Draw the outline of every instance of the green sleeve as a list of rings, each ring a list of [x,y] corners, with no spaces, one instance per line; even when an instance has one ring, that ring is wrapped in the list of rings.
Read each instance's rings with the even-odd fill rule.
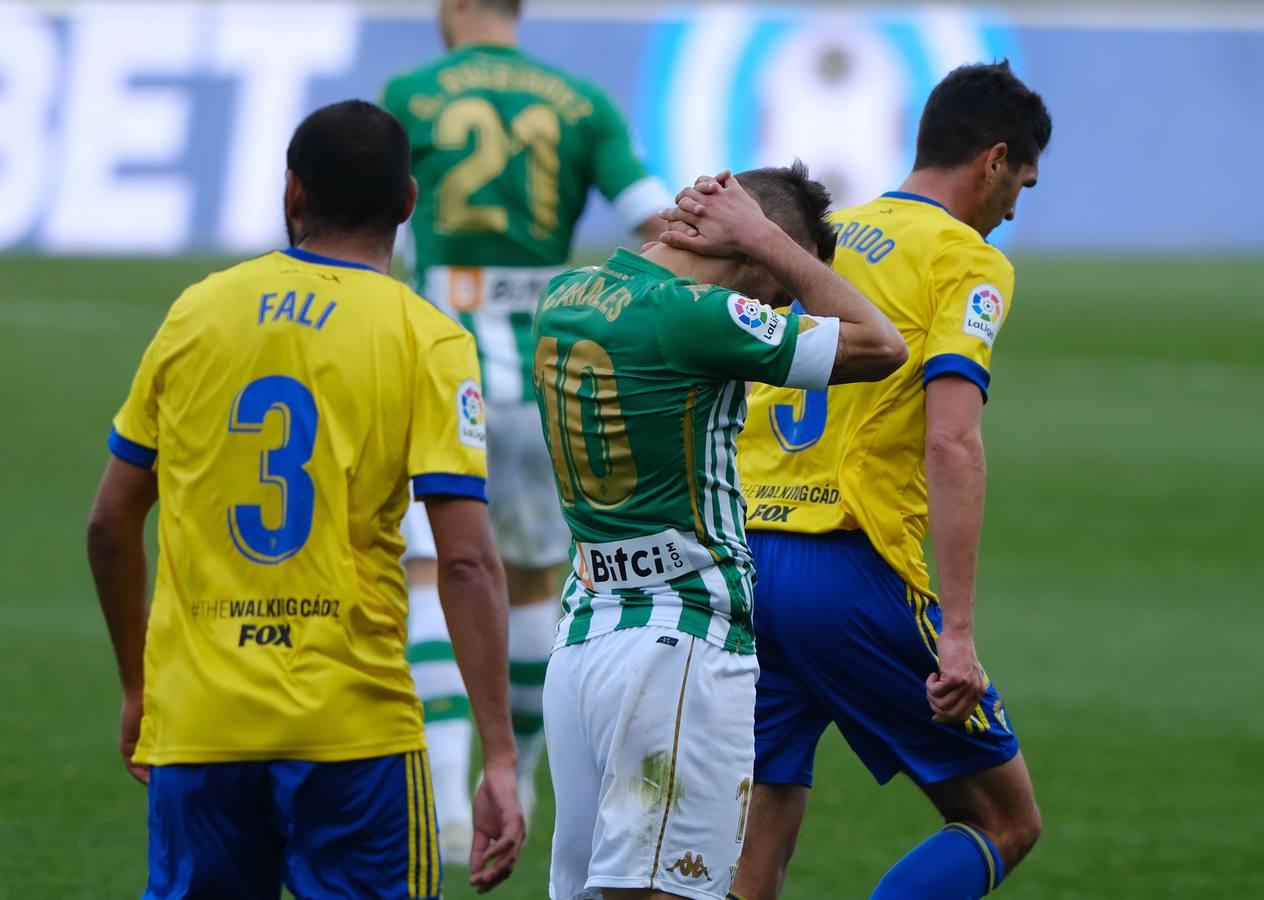
[[[593,183],[606,199],[612,202],[629,186],[649,176],[647,168],[635,151],[625,119],[608,96],[604,92],[594,88],[591,95],[593,112],[589,120],[591,146],[593,147]]]
[[[664,357],[670,366],[684,374],[734,380],[746,380],[782,386],[786,383],[794,360],[800,327],[799,317],[791,313],[779,313],[767,305],[720,287],[709,285],[681,285],[677,283],[663,285],[656,322]]]
[[[387,82],[383,89],[382,97],[380,105],[402,123],[406,120],[404,116],[407,102],[405,95],[407,86],[403,77],[396,77]]]

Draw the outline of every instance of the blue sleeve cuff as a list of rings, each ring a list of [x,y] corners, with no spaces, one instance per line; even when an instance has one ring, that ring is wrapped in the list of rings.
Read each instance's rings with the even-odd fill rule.
[[[924,386],[934,379],[946,375],[957,375],[975,384],[982,393],[984,402],[987,403],[990,380],[990,372],[979,363],[965,356],[957,354],[943,354],[934,357],[925,363],[923,381]]]
[[[157,450],[132,441],[119,434],[116,429],[112,428],[108,440],[108,445],[112,454],[123,461],[135,466],[146,469],[152,469],[157,457]]]
[[[417,501],[429,496],[444,496],[463,497],[487,503],[485,479],[479,476],[463,475],[447,473],[430,473],[412,477],[413,496]]]

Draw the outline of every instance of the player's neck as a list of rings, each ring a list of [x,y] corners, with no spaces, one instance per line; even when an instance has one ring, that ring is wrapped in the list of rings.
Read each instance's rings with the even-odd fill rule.
[[[454,48],[458,49],[472,45],[514,47],[518,45],[516,20],[489,14],[471,18],[460,25],[454,41]]]
[[[701,284],[724,284],[733,271],[733,261],[724,258],[703,256],[655,242],[641,253],[644,258],[670,271],[679,277],[690,278]]]
[[[298,249],[321,256],[345,262],[367,265],[384,274],[389,274],[391,270],[393,248],[376,242],[339,236],[317,236],[303,239],[298,245]]]
[[[973,199],[973,182],[969,175],[954,169],[927,169],[913,170],[900,187],[901,191],[922,196],[941,204],[958,220],[971,225],[975,207]]]

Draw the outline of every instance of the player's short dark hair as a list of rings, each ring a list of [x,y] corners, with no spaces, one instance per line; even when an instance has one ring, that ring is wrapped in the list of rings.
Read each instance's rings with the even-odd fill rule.
[[[378,106],[361,100],[348,100],[320,108],[308,116],[295,131],[287,151],[287,165],[301,183],[305,192],[304,226],[308,234],[324,231],[355,232],[391,238],[404,216],[410,192],[410,147],[407,135],[397,120]]]
[[[736,177],[743,188],[756,200],[767,217],[795,240],[813,249],[819,259],[827,263],[832,261],[836,246],[836,233],[826,219],[831,201],[830,192],[821,182],[811,179],[806,165],[797,158],[790,167],[770,167],[755,169],[740,173]]]
[[[502,15],[516,18],[521,15],[524,0],[476,0],[484,8]]]
[[[965,65],[953,70],[933,89],[923,111],[918,132],[914,169],[949,168],[965,163],[982,151],[1004,141],[1008,147],[1008,160],[1012,168],[1035,163],[1048,144],[1052,129],[1051,117],[1040,95],[1029,89],[1012,71],[1008,59],[997,63]]]

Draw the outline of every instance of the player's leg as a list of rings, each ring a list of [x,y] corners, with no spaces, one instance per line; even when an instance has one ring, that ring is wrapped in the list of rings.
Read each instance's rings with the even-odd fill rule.
[[[440,823],[441,849],[446,863],[467,865],[473,836],[470,788],[470,757],[473,732],[468,697],[456,662],[438,593],[434,541],[423,503],[412,503],[406,513],[401,528],[406,544],[404,563],[409,586],[409,632],[407,654],[417,695],[423,704],[427,745],[434,778],[435,804]]]
[[[753,838],[744,844],[732,892],[747,900],[773,900],[780,895],[806,812],[811,791],[810,787],[794,784],[767,784],[755,783],[751,793],[748,833]]]
[[[269,788],[285,830],[285,882],[290,891],[298,898],[353,897],[374,900],[441,897],[442,875],[434,812],[432,783],[424,751],[336,763],[281,761],[268,764]]]
[[[149,870],[145,900],[164,900],[189,897],[231,897],[246,900],[280,900],[282,883],[282,837],[273,826],[274,819],[264,763],[221,763],[217,764],[152,766],[148,790]]]
[[[545,747],[543,716],[543,686],[559,612],[560,565],[567,560],[570,543],[569,531],[561,516],[552,467],[535,404],[498,404],[488,412],[489,511],[498,547],[505,568],[510,605],[509,624],[510,703],[518,754],[518,778],[520,797],[529,824],[534,802],[534,776]]]
[[[922,788],[948,823],[958,823],[985,832],[998,848],[1007,871],[1011,871],[1034,848],[1042,830],[1042,820],[1025,760],[1021,752],[1010,761],[992,769],[962,776],[940,783],[923,785]]]
[[[925,695],[925,680],[939,666],[935,651],[939,618],[938,605],[908,588],[859,531],[820,538],[829,555],[816,564],[830,570],[835,582],[832,608],[806,606],[800,610],[799,651],[791,660],[798,674],[824,704],[853,750],[881,784],[902,770],[920,785],[936,784],[1003,766],[1018,754],[1018,745],[994,686],[990,687],[971,720],[962,726],[934,723]],[[998,885],[1005,869],[998,849],[987,835],[967,826],[954,826],[935,834],[898,863],[879,884],[872,895],[880,900],[938,898],[950,885],[959,897],[980,897]]]
[[[601,774],[591,752],[582,709],[586,644],[560,648],[550,661],[544,689],[545,728],[556,810],[550,863],[549,896],[555,900],[576,900],[590,894],[585,887],[592,850],[601,790]]]
[[[753,762],[753,704],[757,665],[753,657],[739,655],[675,630],[646,627],[617,631],[589,641],[584,710],[586,733],[602,775],[600,801],[586,888],[642,891],[701,900],[719,900],[727,895],[744,836],[747,801]]]
[[[946,821],[944,828],[911,851],[884,876],[873,896],[883,899],[933,896],[936,886],[955,878],[959,884],[972,877],[977,897],[995,888],[1035,845],[1042,827],[1030,777],[995,685],[990,683],[972,718],[963,725],[926,727],[920,719],[917,724],[934,738],[900,751],[903,767],[930,798]],[[937,666],[936,647],[943,616],[938,604],[913,595],[910,599],[912,612],[918,613],[919,641],[909,641],[908,655],[920,680]],[[928,874],[939,872],[939,880],[930,882]],[[911,701],[911,679],[907,689]]]
[[[995,768],[921,786],[946,821],[945,827],[909,853],[884,876],[873,896],[883,898],[930,897],[943,880],[929,881],[927,874],[963,858],[963,878],[974,876],[976,856],[989,870],[989,883],[993,887],[1025,857],[1035,844],[1041,831],[1041,819],[1025,762],[1020,754]]]
[[[791,659],[801,651],[796,638],[801,605],[828,603],[834,576],[810,539],[801,542],[795,535],[753,532],[748,535],[758,577],[755,594],[754,622],[760,667],[755,714],[755,765],[747,832],[752,837],[744,845],[732,891],[746,900],[772,900],[780,894],[810,797],[815,749],[831,717],[796,672]]]
[[[505,562],[505,569],[510,600],[508,649],[509,655],[510,703],[514,735],[518,754],[517,771],[520,799],[528,823],[535,807],[535,774],[546,747],[543,708],[543,686],[557,623],[559,606],[557,586],[559,578],[556,566],[543,569],[521,567]]]

